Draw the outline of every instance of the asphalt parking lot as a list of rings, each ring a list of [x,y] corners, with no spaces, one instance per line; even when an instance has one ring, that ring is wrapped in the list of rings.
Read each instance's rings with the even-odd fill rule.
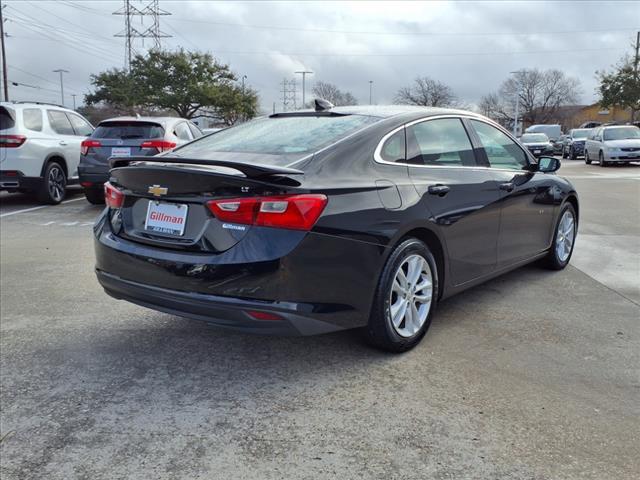
[[[94,278],[91,223],[100,210],[75,193],[64,205],[42,208],[23,195],[0,195],[0,384],[0,476],[4,479],[183,479],[204,478],[247,479],[303,478],[454,479],[638,479],[640,464],[640,165],[600,168],[566,160],[559,173],[573,179],[582,201],[579,235],[570,267],[556,274],[533,266],[525,267],[443,302],[428,336],[415,350],[399,356],[370,350],[353,331],[308,338],[259,337],[230,332],[113,300],[104,294]]]

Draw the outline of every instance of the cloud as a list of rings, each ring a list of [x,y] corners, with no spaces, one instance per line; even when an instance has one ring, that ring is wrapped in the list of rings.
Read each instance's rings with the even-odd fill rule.
[[[525,68],[557,68],[582,80],[583,102],[595,101],[596,71],[608,68],[625,52],[629,52],[635,28],[640,28],[640,10],[635,2],[608,2],[606,6],[592,2],[210,2],[160,0],[160,7],[173,15],[160,17],[161,29],[173,37],[163,40],[164,47],[209,50],[240,75],[247,75],[247,83],[258,90],[264,110],[271,110],[272,103],[280,104],[280,83],[283,77],[293,78],[295,70],[308,69],[315,73],[307,81],[329,81],[353,93],[363,104],[369,101],[369,80],[374,80],[374,99],[376,103],[389,103],[399,88],[410,83],[417,75],[428,75],[450,85],[459,97],[469,103],[476,103],[483,94],[495,90],[510,71]],[[110,14],[122,7],[122,2],[28,2],[8,1],[6,29],[10,36],[7,40],[10,80],[41,87],[37,89],[25,87],[11,88],[14,98],[58,101],[58,77],[51,71],[60,67],[71,71],[65,78],[66,91],[81,96],[89,90],[89,74],[124,65],[124,39],[112,37],[124,28],[124,17]],[[145,50],[138,39],[135,48]]]

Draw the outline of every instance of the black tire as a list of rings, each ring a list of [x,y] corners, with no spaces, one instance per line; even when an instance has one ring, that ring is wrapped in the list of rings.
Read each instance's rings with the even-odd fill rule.
[[[39,202],[51,204],[58,204],[62,202],[66,196],[66,190],[67,180],[65,172],[61,165],[54,161],[48,163],[44,171],[42,187],[35,193]]]
[[[102,189],[95,189],[91,188],[89,189],[85,189],[84,192],[86,198],[88,202],[94,205],[103,205],[105,202],[104,193]]]
[[[571,147],[569,153],[569,158],[572,160],[576,160],[577,158],[577,156],[573,147]]]
[[[371,345],[384,350],[397,353],[406,351],[418,344],[428,329],[436,307],[439,290],[438,276],[435,259],[426,245],[421,241],[415,238],[409,238],[398,245],[388,259],[381,274],[376,291],[368,324],[364,331],[365,337]],[[390,314],[391,292],[396,273],[407,258],[416,254],[422,257],[427,263],[431,272],[432,284],[431,301],[426,319],[423,324],[416,333],[409,337],[404,337],[398,334],[393,326]]]
[[[568,202],[563,207],[559,215],[558,216],[554,232],[553,241],[551,247],[542,263],[547,268],[553,270],[561,270],[566,267],[570,260],[575,246],[575,242],[577,235],[578,221],[574,206]],[[566,259],[562,260],[558,255],[556,244],[558,238],[561,221],[564,215],[567,210],[569,210],[573,216],[574,222],[574,235],[573,240],[569,254]]]
[[[590,165],[592,162],[589,156],[588,152],[585,147],[585,164]]]
[[[600,151],[599,154],[599,163],[601,167],[606,167],[608,164],[609,163],[604,160],[604,155],[602,151]]]
[[[566,159],[568,156],[567,151],[566,153],[566,149],[564,146],[562,149],[562,159]]]

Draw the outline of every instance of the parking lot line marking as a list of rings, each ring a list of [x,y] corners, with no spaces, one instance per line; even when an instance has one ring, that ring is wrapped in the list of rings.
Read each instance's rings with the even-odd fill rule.
[[[6,213],[0,214],[0,218],[2,218],[13,215],[33,211],[52,206],[53,205],[40,205],[42,206],[38,206],[29,208]],[[83,196],[82,198],[77,198],[68,200],[63,202],[60,204],[64,204],[82,200],[84,200]]]

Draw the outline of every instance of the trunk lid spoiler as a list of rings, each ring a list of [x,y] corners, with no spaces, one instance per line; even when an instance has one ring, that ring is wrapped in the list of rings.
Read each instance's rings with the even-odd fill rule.
[[[257,179],[274,176],[283,175],[287,176],[292,175],[304,175],[303,171],[296,169],[285,167],[252,163],[243,163],[234,161],[193,159],[179,157],[165,156],[148,157],[142,156],[132,156],[130,157],[113,157],[109,159],[110,167],[114,169],[128,166],[134,162],[143,162],[147,164],[155,163],[162,164],[175,164],[200,166],[216,166],[228,168],[241,172],[246,177],[250,179]]]

